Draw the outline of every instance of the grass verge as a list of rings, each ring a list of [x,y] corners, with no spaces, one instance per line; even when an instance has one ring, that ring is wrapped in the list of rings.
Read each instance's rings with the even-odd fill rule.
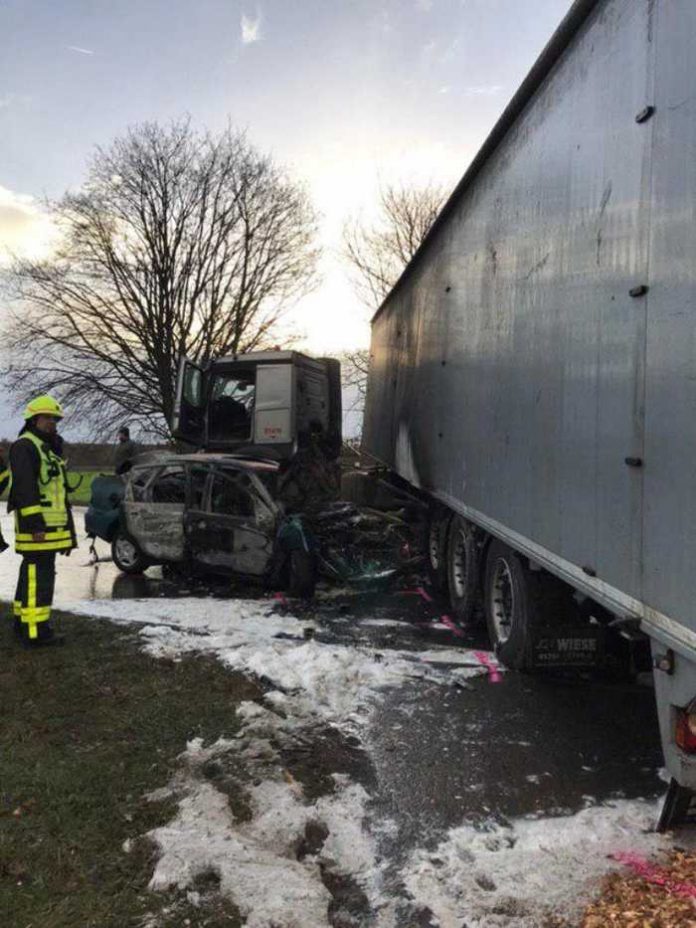
[[[208,741],[237,732],[235,705],[260,694],[252,683],[227,671],[212,658],[190,657],[176,663],[151,659],[140,651],[134,634],[103,621],[64,615],[58,617],[67,638],[66,647],[24,652],[14,640],[4,606],[0,631],[0,911],[3,928],[128,928],[143,925],[147,913],[157,913],[160,928],[186,925],[196,928],[240,925],[236,911],[212,893],[200,907],[189,906],[184,895],[150,893],[146,887],[152,871],[152,848],[141,839],[128,854],[122,844],[171,819],[174,808],[143,801],[144,793],[166,785],[177,766],[176,759],[192,736]]]
[[[91,498],[91,486],[94,479],[106,473],[105,469],[100,471],[68,471],[68,481],[70,486],[76,489],[70,493],[70,500],[73,506],[82,505],[88,505]]]

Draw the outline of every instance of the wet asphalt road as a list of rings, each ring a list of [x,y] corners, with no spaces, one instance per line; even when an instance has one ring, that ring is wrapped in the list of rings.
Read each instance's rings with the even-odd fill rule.
[[[399,844],[404,849],[434,843],[445,829],[467,822],[503,821],[522,815],[564,815],[603,801],[620,798],[658,798],[666,788],[659,776],[662,756],[652,688],[612,677],[569,672],[556,677],[505,673],[496,685],[486,675],[469,680],[465,687],[409,683],[388,692],[372,716],[368,738],[371,772],[377,787],[375,793],[378,812],[399,824]],[[418,598],[386,593],[339,598],[321,606],[322,637],[348,641],[353,638],[373,647],[422,650],[431,646],[488,648],[485,630],[478,629],[462,638],[426,624],[445,610],[443,603],[423,604]],[[359,623],[364,618],[404,621],[400,626],[366,626]]]
[[[390,690],[374,712],[367,737],[367,751],[348,756],[329,740],[325,750],[335,753],[337,770],[349,766],[352,775],[363,781],[375,798],[376,813],[398,823],[399,847],[391,849],[395,857],[436,840],[442,831],[467,821],[503,820],[520,815],[570,814],[588,805],[615,798],[657,798],[665,788],[658,775],[662,762],[653,693],[649,687],[619,679],[569,673],[563,677],[542,677],[508,673],[495,685],[484,675],[459,687],[410,682],[396,690]],[[434,646],[487,648],[486,635],[479,629],[458,638],[448,629],[430,627],[430,623],[445,611],[445,605],[387,590],[359,593],[326,590],[306,611],[319,625],[317,639],[347,645],[420,650]],[[69,561],[60,561],[56,605],[63,606],[77,600],[195,595],[211,592],[168,582],[156,568],[141,577],[120,576],[111,563],[86,568],[87,552],[85,543]],[[9,552],[0,559],[0,598],[11,599],[16,567],[15,556]],[[216,593],[235,594],[226,587]],[[331,767],[331,755],[323,763]]]

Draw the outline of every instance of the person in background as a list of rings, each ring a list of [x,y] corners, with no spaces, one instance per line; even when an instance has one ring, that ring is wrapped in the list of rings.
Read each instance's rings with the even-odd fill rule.
[[[121,475],[127,473],[132,467],[133,463],[133,459],[137,453],[136,446],[130,437],[130,432],[128,426],[122,426],[118,432],[118,442],[114,454],[114,470],[117,475]]]
[[[57,432],[57,424],[63,417],[62,407],[52,396],[42,395],[31,401],[24,412],[25,424],[11,448],[9,458],[11,477],[7,511],[15,513],[15,550],[23,556],[14,603],[15,632],[26,647],[61,643],[63,638],[55,635],[50,622],[55,580],[55,558],[57,553],[68,555],[77,544],[69,500],[66,464],[62,456],[63,443]]]
[[[10,472],[5,462],[4,456],[0,453],[0,495],[4,492],[8,485],[10,480]],[[0,553],[4,552],[9,546],[4,537],[0,527]]]

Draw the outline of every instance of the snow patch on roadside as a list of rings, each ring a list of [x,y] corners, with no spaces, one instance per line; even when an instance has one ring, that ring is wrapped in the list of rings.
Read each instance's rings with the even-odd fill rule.
[[[233,900],[246,920],[247,928],[306,928],[326,928],[330,894],[309,867],[292,858],[291,838],[298,841],[307,819],[301,807],[289,797],[289,787],[265,782],[253,795],[255,816],[251,823],[235,824],[226,796],[209,783],[192,782],[185,796],[180,800],[178,814],[168,825],[154,830],[149,836],[159,848],[160,856],[149,884],[150,890],[190,889],[197,877],[213,871],[220,879],[220,892]]]
[[[210,653],[232,669],[262,679],[273,686],[260,704],[247,702],[237,709],[242,726],[236,738],[205,747],[198,741],[189,743],[179,772],[166,792],[179,801],[178,815],[167,825],[150,832],[160,851],[150,888],[193,890],[197,876],[213,871],[220,879],[220,891],[234,900],[251,928],[329,928],[328,910],[332,897],[322,879],[322,871],[347,878],[361,889],[373,913],[372,928],[395,928],[395,907],[406,902],[403,891],[387,881],[378,848],[380,831],[386,834],[392,822],[372,823],[369,797],[362,786],[344,775],[333,774],[333,790],[311,802],[285,765],[299,743],[312,746],[314,736],[329,726],[363,735],[373,705],[386,690],[416,679],[432,685],[467,685],[468,678],[489,672],[473,652],[462,649],[432,647],[419,651],[366,648],[305,639],[306,628],[317,629],[316,623],[276,612],[273,602],[251,600],[150,599],[75,603],[70,610],[136,627],[145,650],[153,656],[175,660],[188,653]],[[587,808],[573,817],[517,820],[510,824],[466,825],[450,830],[435,850],[415,850],[400,876],[416,912],[432,911],[432,925],[445,928],[538,928],[548,911],[573,916],[595,889],[597,880],[612,867],[608,854],[626,850],[651,855],[669,844],[651,831],[657,811],[655,804],[620,801],[611,805]],[[219,781],[206,775],[205,766],[219,760],[250,812],[249,821],[236,818]],[[300,854],[308,825],[317,827],[323,837]]]
[[[598,880],[617,865],[607,858],[609,854],[626,851],[649,855],[669,847],[669,840],[652,832],[659,812],[659,804],[624,800],[609,805],[587,808],[573,816],[545,819],[519,819],[506,826],[497,824],[486,827],[462,826],[451,830],[434,851],[418,850],[412,856],[403,874],[406,888],[416,902],[431,909],[440,928],[492,928],[514,926],[518,928],[537,928],[549,913],[574,918],[596,890]]]
[[[386,628],[393,627],[412,628],[411,623],[404,621],[392,619],[369,619],[360,621],[360,627],[384,627]]]
[[[383,907],[376,927],[392,928],[391,908],[380,896],[381,869],[377,857],[376,843],[366,826],[368,794],[347,776],[334,774],[335,790],[312,803],[305,801],[301,785],[276,763],[273,778],[255,781],[243,789],[251,812],[250,821],[236,821],[226,795],[205,779],[201,769],[212,760],[224,761],[239,751],[259,758],[258,738],[272,734],[276,717],[282,730],[285,721],[257,704],[245,703],[239,710],[244,723],[239,737],[234,741],[221,739],[205,748],[199,738],[189,743],[182,759],[182,768],[169,787],[169,794],[179,797],[178,813],[171,822],[148,833],[161,852],[149,885],[154,892],[171,889],[190,890],[201,875],[213,873],[220,879],[220,892],[234,901],[249,928],[330,928],[328,912],[333,897],[322,881],[322,868],[335,875],[350,877],[364,892],[371,905]],[[327,835],[321,844],[303,858],[300,852],[309,825]],[[272,748],[261,752],[260,765],[277,760]]]
[[[69,604],[65,609],[127,625],[138,624],[145,651],[156,657],[176,660],[186,653],[203,652],[213,654],[232,669],[264,679],[292,698],[292,714],[307,719],[316,718],[353,729],[382,691],[412,678],[448,686],[488,672],[472,653],[463,649],[435,648],[419,651],[362,648],[351,645],[337,645],[304,639],[305,628],[316,629],[315,622],[275,613],[273,603],[250,600],[186,599],[167,600],[119,600]]]

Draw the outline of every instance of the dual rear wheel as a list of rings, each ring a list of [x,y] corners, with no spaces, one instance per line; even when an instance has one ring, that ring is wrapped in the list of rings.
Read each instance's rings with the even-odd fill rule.
[[[448,593],[453,618],[459,625],[472,625],[482,605],[491,644],[501,661],[511,668],[523,670],[532,668],[533,632],[541,620],[539,593],[546,583],[556,583],[553,579],[530,569],[525,559],[499,540],[491,540],[486,546],[483,534],[472,523],[460,516],[440,511],[431,521],[429,536],[429,564],[435,586]]]

